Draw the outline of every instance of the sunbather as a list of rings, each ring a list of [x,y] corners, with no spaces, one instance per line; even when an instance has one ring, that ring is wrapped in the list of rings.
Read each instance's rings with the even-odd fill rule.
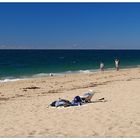
[[[69,106],[76,106],[91,102],[91,98],[92,98],[94,94],[92,90],[89,90],[89,92],[84,94],[81,98],[80,96],[75,96],[73,100],[71,101],[73,102],[71,102],[67,100],[58,98],[60,99],[57,101],[53,101],[55,102],[51,103],[51,106],[59,107],[60,106],[68,107]]]

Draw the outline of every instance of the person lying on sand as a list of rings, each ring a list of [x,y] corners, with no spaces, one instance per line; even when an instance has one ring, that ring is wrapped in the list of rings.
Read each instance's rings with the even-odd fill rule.
[[[94,95],[93,90],[89,90],[89,92],[84,94],[82,97],[78,96],[75,96],[73,100],[72,101],[71,103],[70,101],[63,99],[59,98],[59,99],[60,100],[56,101],[53,102],[49,105],[57,107],[62,106],[66,107],[71,106],[78,106],[86,103],[90,103],[93,96]]]

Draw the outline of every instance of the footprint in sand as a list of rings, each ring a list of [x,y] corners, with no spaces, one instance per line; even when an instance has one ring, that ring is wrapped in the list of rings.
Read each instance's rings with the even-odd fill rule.
[[[39,133],[40,135],[47,134],[50,130],[46,128],[46,129],[43,130],[45,131],[42,131]]]
[[[114,128],[112,126],[108,128],[108,130],[112,130]]]
[[[98,133],[94,131],[92,131],[92,136],[98,136]]]
[[[34,135],[36,133],[35,129],[34,131],[29,132],[29,137]]]

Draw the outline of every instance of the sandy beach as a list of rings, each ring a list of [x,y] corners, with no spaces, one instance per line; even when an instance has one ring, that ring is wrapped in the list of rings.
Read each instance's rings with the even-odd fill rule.
[[[34,78],[30,79],[11,82],[0,83],[0,137],[140,137],[140,85],[140,68],[133,68],[117,71],[113,70],[102,72],[87,73],[71,74],[60,76],[46,77],[42,78]],[[90,89],[92,89],[95,93],[92,99],[93,102],[85,105],[73,107],[61,107],[57,108],[48,106],[50,103],[56,100],[60,97],[71,101],[76,95],[82,95]],[[101,98],[105,98],[105,101],[97,101]]]

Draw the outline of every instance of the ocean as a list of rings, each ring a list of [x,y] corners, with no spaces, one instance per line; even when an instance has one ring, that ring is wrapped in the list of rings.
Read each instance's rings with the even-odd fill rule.
[[[103,62],[106,70],[110,69],[114,69],[114,59],[118,58],[120,61],[120,67],[122,68],[139,67],[140,63],[140,50],[0,50],[0,81],[5,81],[19,79],[31,77],[45,76],[49,76],[50,73],[53,73],[55,75],[63,74],[67,73],[84,72],[96,71],[99,70],[99,66],[100,62]]]

